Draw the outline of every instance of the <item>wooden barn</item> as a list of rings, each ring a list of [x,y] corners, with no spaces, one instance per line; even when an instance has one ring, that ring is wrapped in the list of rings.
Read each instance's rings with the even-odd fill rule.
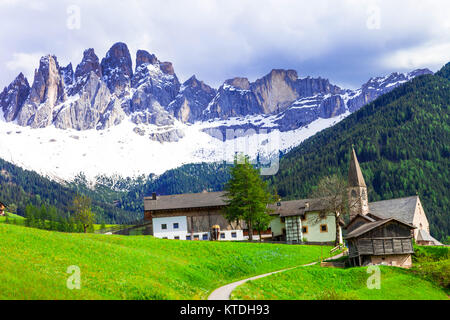
[[[346,239],[348,243],[350,264],[354,266],[381,265],[397,266],[407,268],[412,267],[412,261],[411,256],[413,252],[413,234],[414,226],[406,223],[394,218],[379,220],[375,220],[369,217],[363,215],[359,215],[351,220],[347,227],[347,234]]]

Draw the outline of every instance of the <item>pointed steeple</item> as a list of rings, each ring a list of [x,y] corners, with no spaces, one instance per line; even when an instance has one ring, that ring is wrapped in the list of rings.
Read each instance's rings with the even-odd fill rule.
[[[348,179],[349,187],[366,187],[366,185],[360,167],[354,148],[352,148],[352,154],[349,169]]]

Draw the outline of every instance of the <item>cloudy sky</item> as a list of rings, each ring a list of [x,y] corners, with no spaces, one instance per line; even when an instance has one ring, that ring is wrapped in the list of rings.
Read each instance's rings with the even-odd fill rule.
[[[296,69],[300,77],[317,76],[328,78],[333,82],[344,87],[355,88],[373,76],[383,75],[395,71],[407,71],[417,68],[427,67],[434,71],[450,60],[450,0],[317,0],[313,1],[289,0],[134,0],[120,1],[108,0],[72,1],[50,0],[0,0],[0,83],[0,87],[7,85],[19,72],[23,72],[31,82],[40,57],[48,53],[56,54],[61,65],[71,62],[76,66],[81,60],[83,49],[93,47],[100,59],[113,44],[119,41],[127,43],[133,59],[138,48],[156,54],[161,61],[172,61],[181,82],[193,75],[216,88],[226,79],[241,75],[253,80],[266,74],[273,68]]]

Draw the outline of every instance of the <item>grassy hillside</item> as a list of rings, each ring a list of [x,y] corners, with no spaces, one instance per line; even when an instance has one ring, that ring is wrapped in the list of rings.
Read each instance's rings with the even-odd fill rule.
[[[15,214],[9,213],[5,213],[9,216],[0,216],[0,223],[5,223],[7,220],[9,223],[23,225],[24,219],[25,221],[24,217]]]
[[[266,244],[163,240],[147,236],[126,236],[70,234],[51,232],[12,225],[0,224],[0,258],[0,299],[198,299],[205,298],[214,289],[220,286],[246,277],[307,263],[318,259],[322,251],[322,247],[306,246],[293,246]],[[81,270],[81,290],[70,290],[66,288],[66,282],[69,276],[66,272],[67,268],[73,265],[79,266]],[[328,246],[322,252],[330,252]]]
[[[355,147],[369,191],[369,201],[375,201],[396,198],[419,194],[429,219],[432,236],[444,241],[450,233],[450,218],[448,214],[450,210],[450,160],[450,120],[449,115],[450,93],[450,81],[446,76],[450,73],[448,64],[439,74],[419,77],[378,98],[336,125],[323,131],[308,139],[281,159],[279,173],[270,180],[284,199],[291,199],[308,197],[321,178],[336,173],[347,177],[351,146]]]
[[[232,294],[232,298],[246,300],[251,299],[266,300],[270,299],[297,300],[420,300],[448,300],[447,295],[444,290],[431,282],[421,279],[408,271],[397,268],[381,267],[381,289],[368,289],[366,283],[368,278],[371,274],[367,274],[367,268],[338,269],[334,268],[321,268],[319,265],[297,269],[249,282],[237,288]]]
[[[447,300],[450,293],[450,247],[420,247],[416,246],[413,258],[413,268],[409,270],[393,267],[380,267],[381,273],[381,290],[371,290],[366,287],[367,279],[371,274],[367,274],[367,268],[349,268],[345,269],[329,268],[324,268],[317,266],[297,269],[247,283],[237,288],[231,296],[235,299],[262,299],[311,300],[333,299],[342,300],[376,300],[380,299],[395,300]]]

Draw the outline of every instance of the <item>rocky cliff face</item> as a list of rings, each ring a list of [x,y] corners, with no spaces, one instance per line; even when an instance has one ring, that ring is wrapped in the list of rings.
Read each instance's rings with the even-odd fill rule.
[[[17,119],[17,124],[24,126],[30,126],[34,128],[42,128],[51,125],[54,119],[53,114],[55,107],[59,104],[63,103],[66,99],[66,93],[64,89],[64,82],[62,78],[56,56],[49,55],[41,58],[39,68],[35,73],[34,81],[27,99],[18,114]]]
[[[24,75],[21,72],[12,83],[7,87],[3,91],[0,95],[0,108],[3,112],[5,120],[8,121],[13,121],[17,116],[24,103],[28,97],[30,91],[30,87],[28,82]]]
[[[113,45],[107,53],[105,58],[102,59],[101,64],[103,79],[111,92],[119,96],[123,95],[125,90],[130,87],[131,79],[133,75],[131,57],[127,45],[120,42]]]
[[[385,77],[372,78],[358,90],[346,90],[330,83],[327,79],[306,77],[300,79],[296,71],[276,69],[252,83],[246,78],[237,77],[226,81],[217,91],[193,76],[181,85],[172,64],[168,62],[161,62],[155,55],[140,49],[136,54],[136,65],[133,73],[131,55],[125,43],[115,43],[101,61],[92,49],[85,50],[81,61],[74,71],[71,64],[61,68],[55,56],[49,55],[41,58],[39,68],[35,73],[33,84],[29,86],[27,79],[21,73],[0,95],[0,108],[6,121],[16,121],[19,125],[40,128],[52,125],[62,129],[106,129],[128,119],[138,125],[172,126],[175,122],[192,123],[199,121],[223,120],[253,116],[271,117],[271,128],[283,131],[295,130],[320,118],[331,118],[357,110],[374,99],[417,76],[432,73],[424,68],[407,74],[395,73]],[[152,138],[158,140],[182,138],[182,133],[175,131],[166,131],[172,133]],[[251,123],[252,128],[260,128],[268,123]]]
[[[193,76],[183,84],[178,94],[172,102],[168,106],[168,110],[175,118],[184,123],[192,123],[196,121],[201,120],[203,116],[203,112],[215,96],[217,91],[204,83],[203,81],[199,81],[195,76]]]
[[[93,49],[86,49],[83,54],[83,58],[80,64],[76,68],[73,80],[71,84],[65,83],[68,88],[69,95],[73,95],[79,93],[88,81],[92,71],[98,78],[102,78],[102,73],[100,64],[99,59],[95,53]],[[69,78],[70,72],[67,72],[67,77],[65,72],[64,74],[65,78]]]
[[[167,117],[169,114],[165,108],[176,98],[181,86],[177,77],[174,72],[172,64],[168,62],[160,62],[154,55],[142,50],[138,50],[136,58],[136,70],[131,82],[134,93],[130,102],[128,113],[141,112],[150,112],[152,113],[165,111],[165,115],[161,114],[159,117]]]

